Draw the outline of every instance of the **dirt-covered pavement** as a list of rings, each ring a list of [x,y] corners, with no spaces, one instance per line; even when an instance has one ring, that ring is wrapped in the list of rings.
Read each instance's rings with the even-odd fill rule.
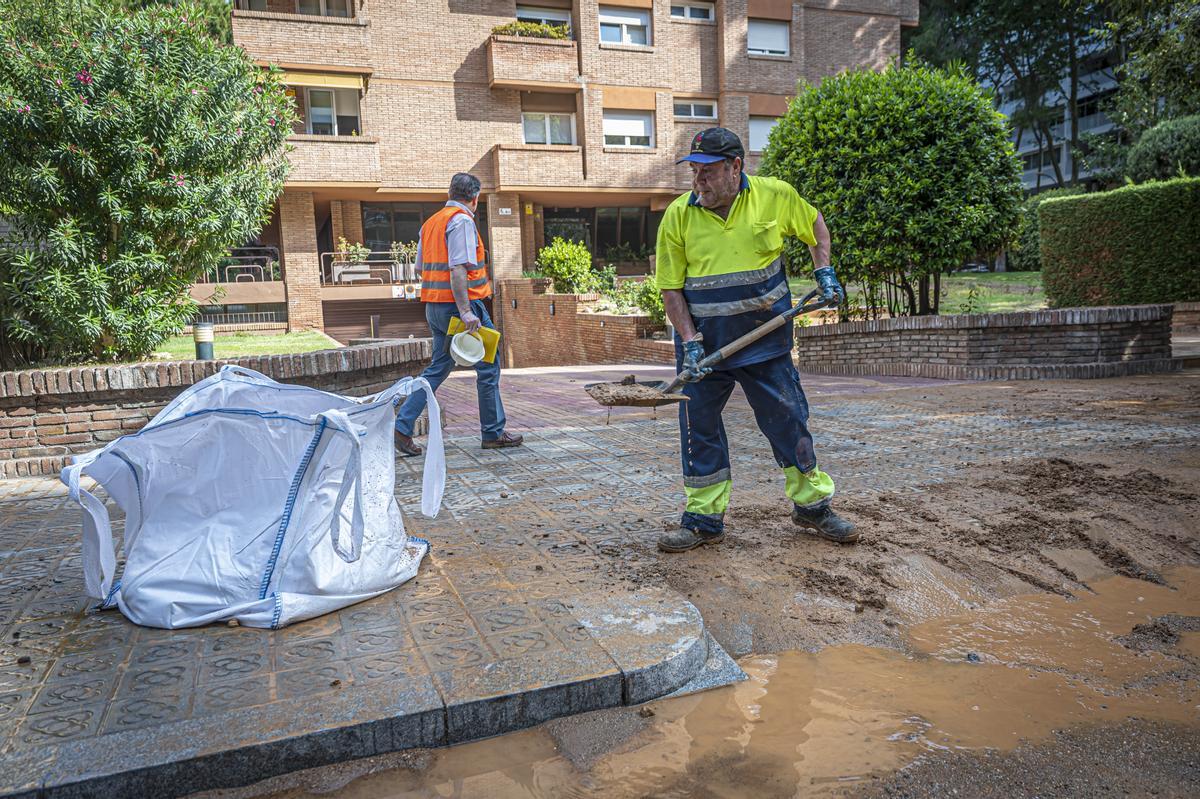
[[[582,584],[668,585],[699,607],[712,634],[752,675],[748,683],[639,710],[605,711],[479,744],[343,766],[262,785],[251,793],[297,797],[338,786],[343,796],[648,796],[963,795],[1016,796],[1200,795],[1196,750],[1200,674],[1200,372],[1170,375],[1097,381],[931,384],[889,390],[812,393],[812,423],[821,464],[839,483],[837,507],[864,532],[860,544],[842,547],[805,535],[791,525],[778,470],[746,407],[734,401],[725,417],[733,449],[734,492],[725,543],[680,555],[659,554],[653,542],[678,517],[679,485],[673,414],[650,418],[642,411],[597,427],[594,412],[574,417],[556,405],[557,426],[532,426],[525,452],[511,451],[490,472],[486,510],[462,516],[485,540],[490,518],[533,538],[548,537],[571,559],[592,564]],[[1082,755],[1114,751],[1094,770]],[[451,380],[446,398],[454,416],[454,391],[471,387]],[[1129,768],[1128,779],[1105,777]]]

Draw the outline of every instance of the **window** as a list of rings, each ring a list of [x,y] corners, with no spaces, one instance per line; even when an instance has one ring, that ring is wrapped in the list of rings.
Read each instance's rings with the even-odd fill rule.
[[[1044,169],[1049,170],[1053,170],[1053,165],[1059,158],[1061,154],[1061,147],[1054,147],[1031,153],[1022,157],[1024,171],[1035,171]]]
[[[653,112],[625,111],[612,111],[604,110],[603,115],[603,123],[604,145],[609,146],[654,147],[653,127]]]
[[[298,13],[305,14],[332,17],[339,17],[348,18],[352,16],[351,0],[297,0],[296,6]]]
[[[569,37],[571,34],[571,13],[568,9],[545,8],[530,6],[522,6],[518,5],[516,9],[516,16],[519,21],[563,27]]]
[[[358,91],[351,89],[330,89],[308,88],[306,95],[306,129],[308,133],[319,135],[340,135],[345,136],[361,134]]]
[[[240,10],[259,11],[267,11],[267,0],[239,0],[236,7]]]
[[[417,241],[422,223],[445,206],[444,202],[434,203],[397,202],[391,203],[371,203],[363,202],[362,209],[364,243],[372,252],[387,253],[393,242],[408,242]],[[488,240],[486,202],[481,201],[475,216],[476,227],[487,246]]]
[[[673,3],[671,6],[671,16],[674,18],[680,18],[711,21],[715,19],[715,11],[714,4],[710,2],[687,2],[685,3]]]
[[[779,120],[775,117],[749,117],[749,150],[753,152],[761,152],[767,147],[769,133]]]
[[[688,101],[674,103],[674,114],[677,119],[694,119],[715,120],[717,116],[716,103],[712,101]]]
[[[602,43],[634,45],[650,45],[650,14],[647,10],[599,6],[600,39]]]
[[[747,43],[749,54],[760,55],[787,56],[790,52],[790,23],[781,21],[750,19],[749,23]]]
[[[537,112],[522,112],[524,144],[575,145],[575,139],[574,114]]]

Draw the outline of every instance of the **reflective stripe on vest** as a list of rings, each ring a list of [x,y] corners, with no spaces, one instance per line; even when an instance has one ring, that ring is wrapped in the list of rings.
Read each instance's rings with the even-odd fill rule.
[[[455,215],[468,213],[457,206],[447,205],[432,216],[423,224],[420,235],[422,263],[421,298],[424,302],[455,302],[451,286],[451,276],[446,234],[448,224]],[[487,274],[483,242],[476,229],[476,261],[478,266],[466,271],[468,300],[484,299],[492,294]]]
[[[682,291],[697,329],[703,336],[705,350],[710,353],[728,344],[791,307],[791,297],[781,257],[765,267],[718,275],[686,278]],[[761,361],[789,351],[792,345],[792,326],[784,325],[725,361],[719,368],[732,368]]]

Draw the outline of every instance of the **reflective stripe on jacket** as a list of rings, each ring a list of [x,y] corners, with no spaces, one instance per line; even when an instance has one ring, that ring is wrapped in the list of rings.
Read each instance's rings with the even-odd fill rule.
[[[446,240],[446,230],[449,222],[455,215],[468,213],[455,205],[447,205],[432,216],[423,225],[420,233],[422,262],[421,299],[425,302],[455,302],[451,288],[449,255]],[[466,270],[468,300],[478,300],[490,297],[492,292],[486,269],[484,244],[476,229],[476,267]]]
[[[775,316],[785,312],[791,307],[791,298],[781,256],[763,268],[725,274],[686,278],[682,290],[697,330],[703,334],[706,352],[710,353],[744,335]],[[791,325],[786,325],[762,339],[749,349],[732,356],[718,367],[728,369],[765,360],[791,350]]]

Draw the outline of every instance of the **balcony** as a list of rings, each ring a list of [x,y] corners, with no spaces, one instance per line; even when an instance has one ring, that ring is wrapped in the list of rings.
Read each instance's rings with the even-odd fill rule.
[[[256,61],[287,66],[311,64],[351,67],[367,67],[370,63],[370,29],[367,18],[361,15],[344,17],[236,9],[232,10],[232,29],[235,44],[242,47]]]
[[[497,35],[493,35],[488,42],[488,77],[490,87],[495,88],[557,92],[574,92],[580,89],[576,41]]]
[[[285,302],[286,298],[278,249],[274,247],[243,247],[231,249],[229,256],[191,287],[190,293],[193,298],[204,304],[212,303],[245,305],[279,303]]]
[[[350,256],[340,252],[320,253],[322,300],[373,299],[420,300],[420,276],[414,259],[396,260],[390,252],[373,251],[363,257],[359,255]]]
[[[293,167],[286,180],[287,186],[298,186],[336,182],[342,185],[352,184],[377,185],[380,180],[380,165],[377,138],[368,136],[332,136],[301,134],[294,134],[287,140],[294,146],[288,157]]]
[[[523,188],[564,187],[581,187],[585,185],[583,170],[582,148],[578,146],[558,145],[516,145],[500,144],[493,148],[494,165],[497,182],[497,191],[513,191]]]

